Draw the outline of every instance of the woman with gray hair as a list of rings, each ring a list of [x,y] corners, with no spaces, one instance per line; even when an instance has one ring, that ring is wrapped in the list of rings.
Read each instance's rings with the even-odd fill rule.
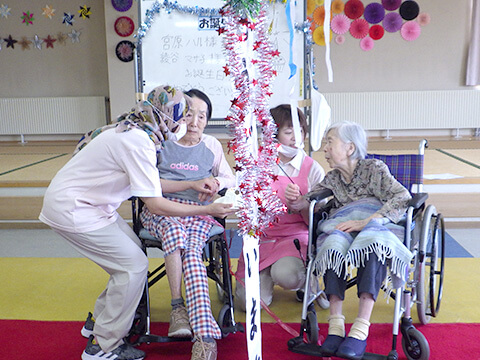
[[[288,207],[293,211],[308,212],[309,199],[321,190],[330,189],[333,193],[327,218],[320,221],[318,225],[317,254],[315,263],[318,273],[324,276],[325,291],[330,302],[330,310],[328,335],[321,348],[325,355],[360,360],[365,352],[372,310],[382,283],[390,288],[404,281],[405,271],[413,255],[403,244],[404,228],[396,224],[404,215],[411,197],[410,192],[392,176],[386,164],[377,159],[366,159],[367,139],[364,129],[358,124],[347,121],[333,124],[326,132],[325,158],[332,169],[319,184],[316,184],[308,194],[302,197],[296,186],[292,184],[287,187],[285,195]],[[358,314],[347,337],[345,337],[345,318],[341,312],[348,278],[354,268],[357,268],[357,294],[359,298],[359,307]]]

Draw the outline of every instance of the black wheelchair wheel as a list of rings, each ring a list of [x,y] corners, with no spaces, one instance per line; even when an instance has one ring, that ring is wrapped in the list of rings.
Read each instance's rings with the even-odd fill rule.
[[[428,360],[430,353],[429,345],[426,339],[422,333],[413,327],[409,329],[408,328],[407,333],[408,337],[402,336],[402,347],[405,354],[408,360]]]
[[[308,311],[305,326],[305,331],[306,339],[307,343],[316,345],[318,342],[319,329],[317,319],[316,313],[312,311]]]
[[[228,331],[228,330],[232,325],[231,307],[227,304],[224,304],[221,309],[218,316],[217,322],[222,332],[222,336],[224,337],[228,336],[228,334],[232,331]]]
[[[427,324],[431,318],[436,316],[439,311],[443,290],[444,267],[445,261],[445,230],[443,218],[441,214],[437,214],[433,205],[428,205],[423,223],[421,244],[420,248],[421,252],[420,257],[424,258],[418,262],[419,266],[417,288],[417,311],[421,324]]]

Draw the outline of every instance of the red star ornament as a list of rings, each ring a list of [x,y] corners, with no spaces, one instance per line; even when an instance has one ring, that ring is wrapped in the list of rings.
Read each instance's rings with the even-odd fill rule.
[[[43,39],[46,44],[46,48],[52,48],[53,50],[54,46],[53,44],[56,40],[56,39],[51,37],[51,35],[48,35],[47,38],[45,38]]]

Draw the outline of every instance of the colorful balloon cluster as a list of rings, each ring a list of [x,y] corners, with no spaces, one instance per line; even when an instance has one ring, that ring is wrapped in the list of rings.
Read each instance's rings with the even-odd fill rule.
[[[271,183],[276,180],[273,170],[278,158],[277,151],[277,145],[274,141],[276,126],[269,112],[268,100],[272,93],[272,80],[276,73],[272,65],[272,58],[279,55],[278,50],[274,49],[267,36],[266,6],[264,1],[255,20],[239,15],[232,6],[226,6],[220,11],[224,18],[224,26],[218,30],[223,35],[226,63],[224,70],[225,74],[233,79],[235,90],[232,104],[226,119],[230,122],[229,127],[233,137],[228,146],[233,151],[236,163],[235,169],[239,178],[238,185],[241,192],[244,206],[237,214],[240,218],[239,229],[243,235],[247,234],[258,237],[262,231],[276,221],[276,217],[286,210],[276,194],[271,190]],[[261,130],[261,138],[257,140],[257,125]]]

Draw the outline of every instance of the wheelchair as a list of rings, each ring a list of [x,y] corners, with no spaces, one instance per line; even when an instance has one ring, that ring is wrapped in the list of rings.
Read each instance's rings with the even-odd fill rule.
[[[240,323],[236,323],[234,317],[234,304],[232,286],[232,277],[229,270],[230,260],[227,243],[224,234],[224,227],[214,225],[210,231],[210,235],[203,252],[203,259],[206,264],[207,276],[215,282],[218,296],[223,305],[217,317],[217,322],[222,332],[222,336],[225,337],[231,333],[244,332],[244,326]],[[191,337],[179,338],[156,335],[150,332],[151,317],[149,291],[150,287],[166,276],[165,263],[162,263],[152,271],[148,272],[144,291],[137,310],[132,327],[127,337],[128,344],[136,345],[155,342],[160,343],[178,341],[191,341]],[[161,242],[150,234],[142,225],[139,216],[144,204],[141,199],[135,197],[130,198],[132,211],[133,230],[137,234],[141,241],[145,255],[149,248],[156,248],[162,250]],[[224,225],[224,219],[216,219],[220,223]]]
[[[404,223],[405,231],[404,244],[414,255],[406,274],[406,283],[400,288],[394,289],[389,296],[395,300],[392,332],[393,336],[391,351],[386,355],[365,353],[362,360],[395,360],[399,358],[397,350],[397,339],[400,329],[402,336],[402,348],[408,360],[429,360],[430,351],[428,342],[422,333],[414,327],[410,309],[415,305],[420,323],[424,325],[438,315],[442,296],[445,258],[445,230],[443,216],[436,211],[435,205],[426,205],[428,194],[423,192],[423,175],[424,151],[428,144],[427,140],[422,140],[419,145],[418,154],[396,155],[367,154],[367,158],[375,158],[384,161],[388,166],[391,172],[412,194]],[[314,266],[316,251],[316,226],[322,218],[322,212],[314,213],[315,206],[318,202],[331,196],[332,192],[328,190],[312,198],[309,210],[309,243],[307,253],[307,273],[301,321],[300,336],[290,339],[287,344],[290,351],[313,356],[325,357],[318,342],[318,324],[314,304],[318,293],[310,291],[312,283],[319,280]],[[347,281],[347,290],[356,284],[356,277]]]

